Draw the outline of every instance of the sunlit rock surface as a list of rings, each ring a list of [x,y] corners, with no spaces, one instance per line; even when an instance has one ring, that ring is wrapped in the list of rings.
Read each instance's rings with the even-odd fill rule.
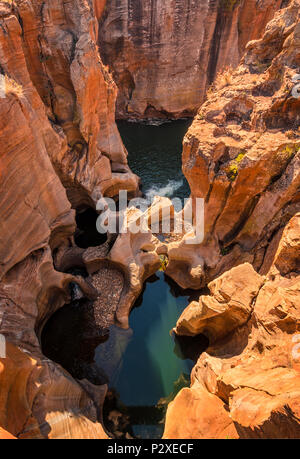
[[[95,323],[109,326],[113,321],[127,329],[129,313],[147,277],[162,268],[183,287],[200,288],[210,282],[211,296],[196,302],[197,318],[187,311],[183,326],[180,318],[177,332],[208,333],[212,346],[200,359],[193,373],[192,389],[184,389],[169,408],[165,437],[299,437],[299,361],[294,349],[299,327],[299,287],[298,283],[299,217],[294,217],[299,205],[299,100],[291,95],[292,79],[299,64],[299,1],[295,1],[269,24],[262,40],[250,43],[242,64],[235,72],[216,82],[216,87],[202,107],[185,139],[183,165],[193,196],[205,198],[208,225],[204,243],[186,248],[185,237],[154,236],[149,227],[144,234],[122,234],[115,240],[109,238],[105,246],[81,249],[74,244],[75,212],[94,206],[101,196],[115,197],[120,189],[127,189],[133,196],[137,193],[138,179],[128,168],[127,155],[114,121],[117,90],[109,70],[100,59],[98,28],[105,6],[105,1],[17,0],[0,3],[0,54],[3,96],[0,100],[0,192],[1,233],[0,237],[0,334],[5,336],[7,357],[0,359],[0,435],[21,438],[106,438],[101,415],[106,386],[96,386],[85,380],[77,381],[59,365],[44,357],[40,345],[41,334],[45,324],[58,309],[71,301],[74,294],[88,298],[95,306]],[[204,81],[195,80],[201,98],[195,101],[193,84],[188,102],[175,99],[154,106],[146,93],[147,102],[133,109],[133,115],[152,116],[162,112],[177,116],[194,111],[216,71],[228,63],[227,53],[235,49],[233,64],[237,63],[247,40],[260,34],[259,30],[281,2],[260,2],[261,12],[251,32],[247,25],[255,15],[254,2],[248,2],[247,12],[238,5],[224,15],[226,25],[218,30],[214,16],[204,24],[205,14],[200,23],[210,29],[203,47]],[[207,52],[214,32],[226,47],[216,55]],[[246,31],[238,46],[233,48],[239,24]],[[243,274],[250,280],[239,298],[236,281],[244,282]],[[165,78],[160,102],[165,92],[176,95]],[[135,209],[129,209],[131,226],[140,216]],[[86,270],[86,276],[67,273],[73,267]],[[187,74],[174,81],[189,87]],[[235,34],[233,41],[219,33],[220,29]],[[221,275],[235,265],[239,267],[223,275],[230,285],[224,286]],[[122,84],[120,88],[119,113],[124,101]],[[218,420],[210,431],[212,417]]]
[[[88,204],[93,206],[100,195],[114,196],[121,187],[135,193],[139,179],[127,167],[127,155],[114,121],[114,108],[117,88],[100,58],[97,46],[97,22],[91,2],[85,1],[21,1],[0,3],[0,52],[1,68],[0,131],[1,155],[0,159],[1,221],[0,252],[0,333],[6,337],[7,358],[1,359],[0,368],[1,405],[0,410],[0,427],[19,438],[106,438],[99,414],[103,397],[100,393],[76,382],[68,373],[42,355],[39,340],[42,328],[51,315],[65,303],[70,301],[69,283],[76,282],[83,293],[94,300],[98,290],[82,278],[56,271],[53,264],[52,254],[73,246],[73,235],[75,228],[74,212],[70,204],[78,208]]]
[[[266,273],[270,265],[270,251],[281,235],[283,228],[294,214],[299,211],[300,159],[300,99],[293,96],[294,80],[299,64],[299,0],[280,11],[268,25],[262,39],[250,42],[241,64],[235,72],[226,72],[216,80],[213,90],[208,93],[208,99],[201,107],[184,140],[183,153],[183,170],[191,189],[192,197],[205,199],[205,237],[203,243],[186,248],[182,241],[173,246],[167,273],[183,287],[201,288],[232,267],[248,262],[258,271]],[[198,258],[198,270],[195,262]]]
[[[300,230],[300,214],[298,213],[286,226],[269,270],[266,276],[260,276],[247,264],[234,268],[218,279],[210,284],[211,297],[200,297],[199,304],[193,304],[184,311],[177,324],[176,332],[190,335],[204,333],[210,338],[210,346],[206,352],[202,354],[193,370],[191,388],[183,389],[168,408],[164,438],[300,438],[300,357],[297,345],[300,339],[300,304],[299,300],[300,284],[299,268]],[[239,278],[243,273],[244,281]],[[288,252],[289,258],[283,257]],[[298,265],[294,264],[298,258]],[[239,280],[239,287],[235,282]]]

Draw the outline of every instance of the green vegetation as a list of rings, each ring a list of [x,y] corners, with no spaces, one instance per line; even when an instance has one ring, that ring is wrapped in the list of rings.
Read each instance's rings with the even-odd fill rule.
[[[163,271],[162,272],[166,271],[168,264],[168,257],[164,255],[160,255],[160,261],[161,265],[159,269],[159,271]]]
[[[294,144],[292,144],[286,145],[280,149],[277,153],[278,157],[282,159],[281,160],[285,161],[288,160],[288,161],[292,159],[292,158],[300,149],[300,144],[298,143]]]
[[[240,0],[221,0],[221,7],[226,10],[229,11],[233,11],[235,7],[239,4]]]
[[[221,251],[222,256],[225,256],[230,253],[231,249],[230,247],[223,247],[222,246]]]

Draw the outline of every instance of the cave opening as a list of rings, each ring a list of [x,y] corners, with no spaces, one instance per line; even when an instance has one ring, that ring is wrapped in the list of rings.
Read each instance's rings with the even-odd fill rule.
[[[86,249],[90,247],[95,247],[99,246],[103,244],[107,241],[107,234],[100,234],[97,230],[96,223],[99,215],[95,209],[91,208],[88,208],[83,211],[77,211],[76,216],[76,220],[77,228],[75,234],[75,242],[77,246],[81,248]]]

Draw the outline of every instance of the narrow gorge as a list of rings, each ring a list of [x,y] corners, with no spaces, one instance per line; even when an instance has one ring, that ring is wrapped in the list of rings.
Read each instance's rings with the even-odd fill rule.
[[[300,91],[300,0],[291,0],[61,0],[0,0],[0,228],[0,439],[243,439],[300,438]],[[204,203],[203,240],[195,240],[189,228],[180,234],[175,231],[176,218],[195,210],[198,200]],[[126,216],[124,227],[102,234],[98,231],[99,204],[110,197],[116,203],[118,222]],[[129,201],[147,198],[150,207],[143,211]],[[165,212],[172,218],[169,230],[163,230]],[[175,206],[173,199],[187,203],[181,214]],[[125,208],[118,193],[127,192]],[[132,230],[143,221],[143,231]],[[198,226],[193,213],[192,228]]]

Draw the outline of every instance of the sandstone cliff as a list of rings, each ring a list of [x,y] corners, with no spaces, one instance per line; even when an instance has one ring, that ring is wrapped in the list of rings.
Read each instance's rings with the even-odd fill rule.
[[[171,0],[146,2],[142,0],[108,0],[100,24],[100,47],[102,57],[112,70],[114,78],[119,88],[119,94],[117,104],[117,115],[121,118],[152,118],[159,117],[176,118],[193,115],[203,101],[207,87],[213,82],[216,74],[227,66],[237,66],[243,53],[247,42],[260,37],[267,23],[281,6],[286,3],[280,0],[265,0],[258,2],[254,0],[229,1],[225,0]],[[99,10],[104,2],[99,1]]]
[[[299,0],[295,1],[269,24],[262,39],[250,43],[242,65],[235,71],[219,77],[185,139],[182,163],[194,197],[205,197],[208,224],[204,244],[187,248],[181,240],[162,242],[149,231],[142,235],[121,234],[114,244],[109,239],[103,247],[80,249],[74,244],[75,212],[94,205],[100,196],[115,196],[120,188],[136,193],[139,180],[129,169],[124,148],[114,121],[117,90],[108,69],[102,63],[97,44],[107,46],[98,36],[98,23],[109,31],[110,2],[105,8],[105,0],[17,0],[0,2],[0,215],[0,333],[6,337],[6,358],[0,358],[0,436],[23,438],[107,438],[101,422],[101,411],[106,387],[93,385],[88,380],[76,380],[59,365],[44,357],[40,347],[41,330],[51,315],[71,298],[70,284],[75,284],[84,296],[94,301],[95,325],[106,327],[115,321],[124,327],[128,326],[128,314],[146,279],[159,268],[161,254],[169,258],[167,273],[181,285],[199,288],[211,281],[211,295],[193,303],[179,320],[175,331],[184,334],[208,333],[212,347],[200,359],[194,371],[192,388],[183,390],[169,409],[165,436],[238,436],[243,437],[296,436],[299,426],[298,361],[289,360],[291,339],[299,332],[297,249],[299,244],[299,216],[293,217],[299,209],[299,100],[291,96],[292,79],[299,65]],[[173,77],[174,82],[191,88],[190,102],[174,101],[158,109],[176,116],[193,111],[197,103],[193,95],[195,87],[202,88],[201,96],[214,75],[213,67],[221,68],[228,63],[229,43],[236,43],[233,64],[237,63],[247,40],[260,35],[261,28],[282,2],[260,2],[258,10],[250,0],[221,10],[211,1],[211,16],[190,15],[182,32],[179,7],[185,2],[165,3],[165,12],[176,9],[176,22],[172,14],[168,20],[169,32],[194,44],[193,21],[197,18],[206,31],[198,50],[203,49],[205,79]],[[134,115],[157,116],[157,105],[148,102],[134,109]],[[155,14],[152,27],[135,31],[143,43],[145,30],[151,30],[152,49],[156,49]],[[149,56],[132,56],[119,44],[130,65],[137,60],[147,67]],[[74,266],[87,269],[87,279],[67,273]],[[256,25],[237,35],[238,25],[248,23],[253,16]],[[140,84],[150,93],[148,83],[155,80],[147,71]],[[187,420],[182,411],[181,399],[192,407]],[[248,405],[262,405],[262,410],[249,416]],[[177,44],[170,55],[181,73],[183,66],[176,60]],[[134,225],[140,214],[131,208],[129,223]],[[167,48],[159,56],[159,68],[163,73],[165,56]],[[215,432],[208,429],[213,416],[219,420]],[[130,8],[131,14],[142,17],[143,10]],[[250,379],[257,370],[257,361],[261,372],[257,380]],[[161,77],[168,89],[168,69]],[[151,11],[166,18],[158,6]],[[207,14],[208,2],[200,2]],[[122,83],[119,106],[122,112]],[[199,412],[206,414],[199,424]],[[132,78],[125,72],[125,83]],[[137,41],[135,51],[143,49]],[[220,24],[220,10],[225,24]],[[192,59],[185,67],[193,67]],[[118,64],[118,55],[111,58]]]
[[[183,157],[183,168],[191,186],[192,196],[205,198],[206,212],[206,236],[202,246],[190,248],[188,253],[181,243],[174,244],[169,253],[169,273],[184,286],[208,285],[210,293],[191,303],[178,320],[175,330],[176,334],[192,336],[202,333],[209,338],[210,344],[206,352],[201,355],[192,373],[192,386],[182,390],[168,408],[164,438],[300,438],[300,372],[299,341],[300,337],[299,282],[300,219],[299,206],[300,166],[299,162],[300,144],[300,99],[293,95],[293,79],[300,64],[300,2],[296,0],[268,24],[263,39],[249,43],[242,63],[235,72],[226,72],[217,79],[185,139]]]
[[[193,370],[191,387],[182,390],[168,408],[164,438],[299,438],[300,432],[300,355],[297,344],[300,339],[300,304],[299,300],[300,282],[299,270],[300,230],[300,214],[296,214],[288,224],[284,231],[270,269],[266,276],[259,276],[249,264],[243,264],[227,272],[209,285],[211,296],[204,296],[189,306],[177,323],[176,332],[190,335],[204,333],[210,338],[210,347],[199,359]]]
[[[82,2],[48,1],[20,1],[16,2],[18,17],[22,26],[24,54],[31,80],[38,92],[45,106],[48,117],[54,128],[65,140],[64,148],[57,152],[50,152],[52,161],[67,191],[72,204],[78,206],[82,203],[99,200],[100,195],[115,196],[121,187],[135,192],[137,185],[137,179],[130,171],[127,165],[126,152],[115,123],[115,104],[117,89],[106,67],[102,64],[97,45],[97,38],[98,27],[94,9],[88,0]]]
[[[19,0],[12,2],[0,2],[0,57],[1,87],[0,110],[1,114],[0,195],[1,228],[0,245],[0,333],[6,337],[7,357],[0,360],[0,385],[1,389],[0,426],[19,438],[106,438],[100,422],[99,409],[103,396],[103,388],[95,389],[92,399],[86,390],[59,366],[43,357],[40,347],[39,338],[43,324],[55,311],[70,299],[69,283],[76,281],[86,294],[94,297],[97,291],[82,279],[55,270],[52,256],[64,247],[72,247],[75,227],[74,213],[70,205],[80,210],[85,205],[94,206],[100,195],[114,196],[121,187],[135,193],[139,179],[128,168],[125,148],[121,141],[114,119],[116,87],[100,58],[97,45],[97,19],[91,3],[87,1],[61,1]]]
[[[208,99],[202,106],[184,140],[183,155],[183,171],[189,182],[193,198],[203,198],[205,202],[205,238],[203,244],[187,248],[183,241],[170,245],[168,274],[184,287],[200,288],[230,268],[244,262],[250,263],[264,275],[270,267],[270,254],[281,236],[284,226],[299,209],[300,162],[300,99],[293,96],[294,78],[299,67],[299,1],[295,1],[287,8],[281,11],[268,25],[262,40],[249,42],[245,56],[236,71],[226,72],[217,78],[213,88],[209,91]]]

